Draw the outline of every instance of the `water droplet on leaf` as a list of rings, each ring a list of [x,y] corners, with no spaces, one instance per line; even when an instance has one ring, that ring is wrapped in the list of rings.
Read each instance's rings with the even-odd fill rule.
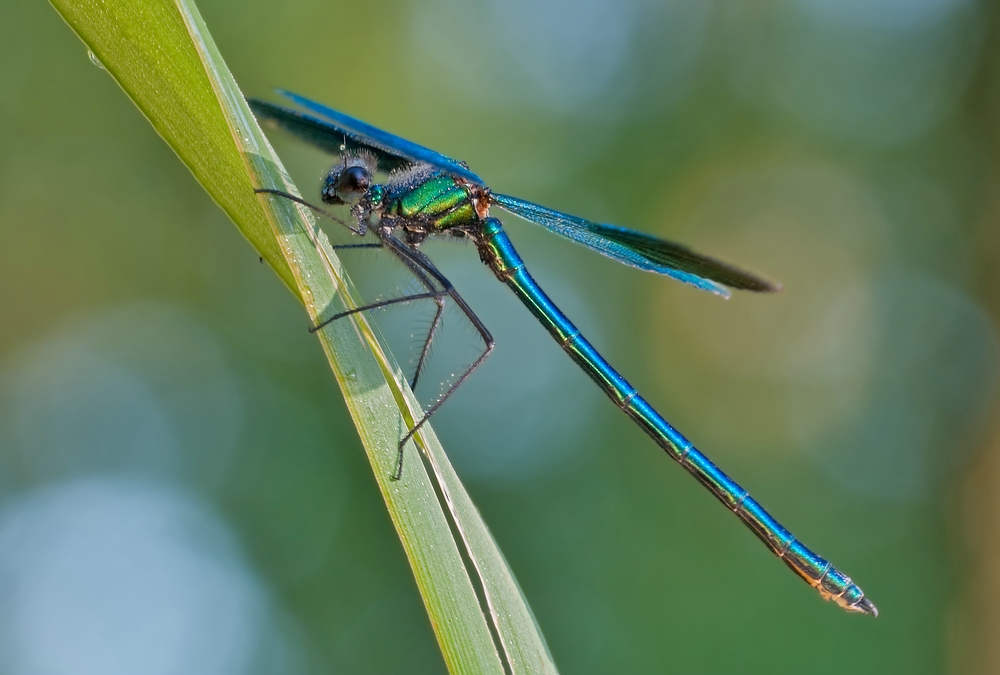
[[[88,57],[92,64],[96,66],[102,70],[106,70],[103,64],[92,50],[88,49]]]

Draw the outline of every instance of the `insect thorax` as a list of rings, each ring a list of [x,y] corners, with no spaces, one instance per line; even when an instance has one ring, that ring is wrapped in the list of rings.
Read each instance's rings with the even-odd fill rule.
[[[390,187],[385,213],[400,220],[399,225],[406,229],[419,230],[426,234],[449,233],[461,236],[479,221],[467,184],[453,177],[439,174],[433,174],[414,181],[410,181]]]

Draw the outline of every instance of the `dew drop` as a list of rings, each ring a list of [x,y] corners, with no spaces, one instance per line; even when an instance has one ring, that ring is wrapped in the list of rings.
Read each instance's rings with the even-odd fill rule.
[[[102,70],[106,70],[103,64],[92,50],[88,49],[88,57],[92,64],[96,66]]]

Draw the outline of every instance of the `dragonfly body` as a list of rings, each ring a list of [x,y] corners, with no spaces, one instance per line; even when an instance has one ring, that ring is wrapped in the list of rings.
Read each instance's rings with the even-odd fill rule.
[[[427,340],[428,345],[439,322],[442,301],[447,297],[454,299],[479,330],[486,345],[483,354],[403,438],[403,445],[451,393],[484,361],[494,347],[490,334],[449,283],[418,248],[429,236],[449,236],[472,240],[482,261],[509,287],[566,352],[638,426],[742,520],[775,554],[825,598],[850,611],[877,615],[877,609],[852,580],[803,545],[669,423],[599,354],[532,278],[499,220],[490,213],[492,205],[513,213],[625,263],[665,274],[720,295],[728,294],[724,286],[760,291],[775,290],[775,286],[746,272],[653,237],[614,226],[592,223],[509,196],[493,194],[465,165],[377,129],[304,98],[288,94],[290,98],[322,117],[315,117],[260,101],[250,101],[257,115],[275,120],[288,130],[327,149],[339,148],[343,159],[329,174],[322,192],[325,203],[349,205],[354,223],[350,227],[357,235],[370,231],[411,270],[429,291],[410,297],[436,299],[440,305]],[[377,171],[392,171],[386,183],[375,184],[372,178]],[[426,345],[413,380],[419,375],[427,349]],[[328,318],[323,325],[348,313]]]
[[[391,216],[399,219],[399,224],[406,231],[409,242],[419,244],[422,236],[433,234],[448,234],[461,237],[475,230],[478,221],[476,205],[484,201],[483,189],[446,175],[435,175],[419,181],[412,189],[408,187],[388,194],[385,211]]]

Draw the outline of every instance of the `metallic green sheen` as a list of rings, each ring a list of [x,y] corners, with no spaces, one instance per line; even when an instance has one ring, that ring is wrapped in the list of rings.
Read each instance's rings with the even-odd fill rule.
[[[399,196],[393,210],[401,217],[409,219],[429,219],[437,225],[442,222],[449,223],[449,225],[440,225],[439,229],[470,222],[474,215],[467,190],[453,178],[448,176],[434,176]],[[447,218],[450,214],[464,206],[468,207],[466,219]]]
[[[473,222],[476,217],[475,210],[471,202],[467,201],[450,211],[436,221],[435,222],[435,227],[440,230],[446,230]]]
[[[369,191],[367,196],[372,207],[375,208],[379,207],[385,199],[387,195],[387,189],[382,185],[374,185]]]

